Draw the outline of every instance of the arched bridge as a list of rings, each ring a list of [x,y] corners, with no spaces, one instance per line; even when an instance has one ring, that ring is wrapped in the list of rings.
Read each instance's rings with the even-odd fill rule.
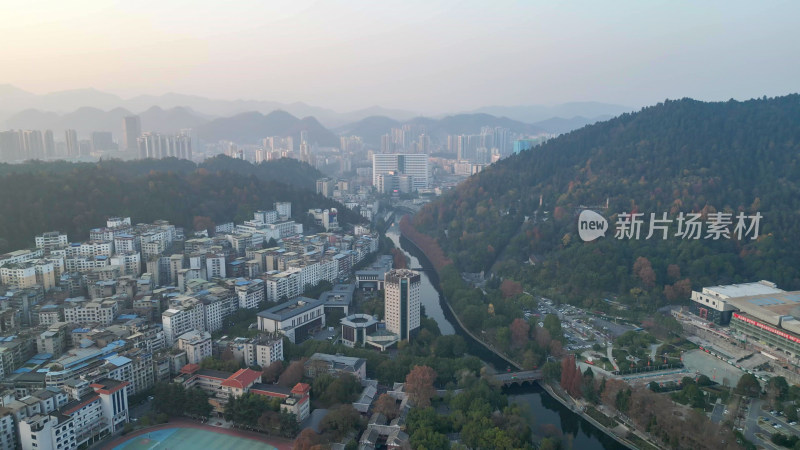
[[[543,378],[541,370],[532,370],[528,371],[511,372],[495,374],[493,377],[505,386],[511,386],[517,384],[521,385],[526,382],[532,382],[540,380]]]

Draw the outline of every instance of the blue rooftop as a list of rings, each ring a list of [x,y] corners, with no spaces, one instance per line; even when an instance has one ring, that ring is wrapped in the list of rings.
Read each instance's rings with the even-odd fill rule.
[[[113,364],[118,367],[120,367],[131,362],[132,360],[128,358],[121,356],[113,356],[115,357],[107,358],[107,361]]]

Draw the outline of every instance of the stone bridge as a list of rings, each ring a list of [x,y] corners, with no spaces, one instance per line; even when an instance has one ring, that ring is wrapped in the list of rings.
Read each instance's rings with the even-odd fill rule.
[[[540,370],[531,370],[527,371],[522,371],[493,374],[494,379],[500,381],[505,386],[521,385],[526,382],[532,383],[532,382],[540,380],[543,378],[542,374]]]

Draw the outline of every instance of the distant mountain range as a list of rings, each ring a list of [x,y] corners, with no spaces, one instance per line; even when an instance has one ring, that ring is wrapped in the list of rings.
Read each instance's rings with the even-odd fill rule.
[[[277,110],[283,110],[297,117],[313,116],[329,127],[339,126],[374,115],[387,115],[400,120],[410,119],[418,114],[408,111],[384,108],[376,106],[346,113],[341,113],[325,108],[318,107],[299,102],[289,104],[270,101],[244,100],[219,100],[199,96],[170,93],[157,96],[145,95],[124,99],[116,95],[92,89],[69,90],[39,95],[28,92],[10,85],[0,85],[0,121],[22,111],[30,109],[56,112],[62,114],[87,107],[103,110],[123,108],[129,111],[143,111],[153,106],[169,110],[180,106],[193,111],[200,116],[213,117],[226,117],[252,111],[257,111],[265,114]]]
[[[135,114],[129,110],[121,108],[116,108],[106,111],[92,107],[83,107],[63,115],[52,112],[44,112],[32,109],[25,110],[8,117],[3,124],[3,129],[52,129],[57,136],[62,136],[65,129],[75,129],[81,138],[86,137],[93,131],[111,131],[115,137],[121,139],[122,133],[122,121],[123,117]],[[188,108],[178,107],[167,110],[154,106],[138,114],[142,123],[142,129],[146,131],[167,132],[173,133],[184,128],[196,128],[210,120]]]
[[[113,111],[119,109],[132,112],[143,112],[155,106],[166,111],[180,108],[190,115],[208,119],[233,116],[243,113],[255,111],[265,114],[278,110],[285,111],[296,117],[313,117],[327,128],[338,128],[375,116],[382,116],[397,121],[408,121],[421,115],[416,112],[375,106],[345,113],[300,102],[290,103],[250,100],[228,100],[212,99],[200,96],[171,93],[156,96],[142,95],[127,99],[91,88],[56,92],[45,94],[34,94],[10,85],[0,85],[0,126],[25,110],[29,118],[34,116],[27,110],[36,110],[50,116],[49,120],[56,120],[52,114],[67,115],[87,107],[104,111]],[[585,117],[584,123],[592,123],[632,110],[624,106],[592,102],[585,102],[548,106],[537,105],[517,106],[492,106],[464,112],[464,114],[488,114],[498,117],[506,117],[523,123],[533,123],[548,119]],[[194,123],[195,119],[185,118],[181,119],[175,118],[176,123]],[[432,117],[443,119],[453,114],[445,114]]]
[[[381,136],[390,132],[391,128],[401,127],[404,123],[424,126],[427,133],[432,136],[436,136],[442,139],[447,135],[460,134],[477,134],[483,126],[500,127],[508,128],[512,132],[535,135],[540,133],[559,134],[565,133],[602,120],[606,120],[612,116],[602,116],[592,119],[579,116],[568,119],[556,117],[534,123],[526,123],[505,117],[498,117],[484,113],[470,113],[443,117],[438,119],[419,117],[406,121],[400,121],[384,116],[372,116],[361,120],[335,129],[339,135],[354,135],[361,136],[364,142],[369,145],[376,146],[380,145]]]
[[[299,143],[300,131],[308,131],[310,143],[316,143],[322,146],[339,146],[339,141],[338,137],[322,125],[313,117],[308,117],[300,119],[284,111],[274,111],[266,115],[256,112],[248,112],[225,118],[216,119],[198,127],[198,138],[211,142],[222,140],[230,140],[238,142],[254,144],[259,142],[263,138],[269,136],[292,136],[297,144]]]
[[[554,118],[586,118],[584,125],[607,119],[628,112],[633,112],[635,108],[620,105],[595,102],[572,102],[552,106],[536,105],[502,106],[493,106],[483,107],[469,112],[489,114],[500,117],[506,117],[526,123],[535,123]]]
[[[355,122],[330,130],[326,128],[314,117],[299,118],[282,109],[265,114],[257,111],[244,112],[229,117],[215,118],[201,114],[187,107],[174,107],[169,109],[153,106],[138,113],[142,122],[142,130],[169,133],[188,128],[194,129],[201,139],[211,142],[229,140],[240,143],[254,144],[268,136],[293,136],[298,143],[300,131],[308,131],[313,143],[325,146],[338,146],[338,135],[360,135],[366,144],[378,148],[381,136],[390,132],[391,128],[412,124],[424,129],[426,133],[443,141],[451,134],[467,134],[478,133],[483,126],[504,127],[516,133],[532,134],[547,133],[559,134],[596,122],[580,116],[570,119],[554,118],[534,124],[526,123],[504,117],[497,117],[487,114],[461,114],[439,118],[417,117],[403,121],[380,115],[370,116]],[[122,138],[122,118],[136,112],[122,108],[116,108],[106,111],[92,107],[82,107],[65,114],[28,109],[12,115],[0,123],[0,129],[51,129],[59,139],[66,129],[76,129],[80,138],[88,138],[92,131],[111,131],[117,140]]]

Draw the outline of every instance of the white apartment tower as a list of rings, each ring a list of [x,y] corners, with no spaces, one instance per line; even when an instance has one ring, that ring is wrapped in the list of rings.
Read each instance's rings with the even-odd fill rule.
[[[414,190],[429,188],[429,172],[428,155],[424,154],[373,154],[373,185],[378,185],[378,175],[385,175],[391,173],[408,175],[413,177],[413,186]]]
[[[421,278],[419,273],[406,269],[395,269],[385,274],[385,304],[386,326],[387,330],[397,335],[403,340],[408,340],[420,326],[420,294]]]

